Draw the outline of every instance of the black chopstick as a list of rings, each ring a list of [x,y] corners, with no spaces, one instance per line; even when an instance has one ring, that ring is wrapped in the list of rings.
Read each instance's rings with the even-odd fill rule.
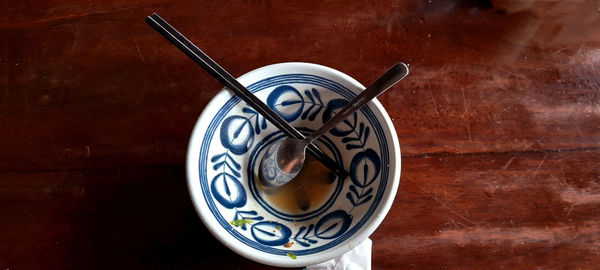
[[[304,139],[303,135],[253,94],[213,60],[178,31],[157,14],[153,13],[152,15],[147,17],[145,21],[152,27],[162,35],[215,78],[231,90],[286,135],[293,138]],[[345,179],[348,173],[342,166],[333,160],[312,143],[308,147],[309,152],[318,160],[342,179]]]

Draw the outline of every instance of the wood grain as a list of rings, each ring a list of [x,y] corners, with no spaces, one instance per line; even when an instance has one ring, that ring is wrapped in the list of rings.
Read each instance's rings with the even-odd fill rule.
[[[373,269],[595,269],[600,262],[600,81],[600,4],[596,1],[258,1],[120,1],[29,0],[8,2],[0,11],[0,243],[0,269],[212,268],[235,269],[271,269],[233,254],[208,233],[191,207],[185,184],[184,163],[189,134],[203,108],[222,86],[146,25],[142,20],[154,11],[162,15],[236,77],[267,64],[291,61],[313,62],[337,69],[367,85],[398,60],[410,64],[411,74],[402,83],[379,98],[393,120],[401,145],[403,157],[401,185],[389,215],[373,235]],[[208,243],[210,251],[201,250]]]

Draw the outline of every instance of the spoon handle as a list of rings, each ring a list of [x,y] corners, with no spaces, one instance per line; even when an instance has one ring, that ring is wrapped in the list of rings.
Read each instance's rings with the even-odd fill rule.
[[[147,17],[145,21],[158,32],[162,35],[194,61],[238,96],[280,130],[289,137],[300,139],[305,138],[302,134],[272,110],[263,102],[242,85],[231,75],[178,31],[156,13],[151,14],[153,15]],[[342,179],[345,179],[348,173],[343,167],[328,156],[313,144],[309,144],[308,149],[311,154],[328,168]]]
[[[368,102],[376,97],[388,89],[408,75],[408,67],[403,63],[399,62],[388,70],[367,88],[349,103],[341,109],[341,111],[336,114],[321,127],[303,140],[304,143],[308,145],[315,139],[322,135],[359,109]]]

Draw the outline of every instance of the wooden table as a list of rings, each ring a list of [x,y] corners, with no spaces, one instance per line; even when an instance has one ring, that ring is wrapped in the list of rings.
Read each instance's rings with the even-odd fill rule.
[[[396,61],[410,63],[412,73],[401,84],[379,98],[393,120],[402,148],[402,178],[394,205],[385,220],[373,235],[373,269],[599,269],[600,263],[600,3],[596,1],[400,1],[211,1],[147,0],[125,1],[26,0],[3,3],[0,13],[0,269],[272,269],[238,256],[215,239],[204,227],[191,205],[185,181],[184,163],[189,134],[203,108],[222,86],[144,23],[143,18],[155,11],[171,22],[235,76],[268,64],[291,61],[312,62],[333,67],[367,85]]]

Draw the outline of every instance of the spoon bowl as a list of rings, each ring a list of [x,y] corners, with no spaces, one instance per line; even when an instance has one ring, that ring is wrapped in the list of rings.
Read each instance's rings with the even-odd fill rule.
[[[306,145],[303,140],[292,138],[286,138],[270,147],[262,158],[260,166],[260,177],[262,186],[268,188],[281,186],[286,184],[298,175],[304,164]]]

